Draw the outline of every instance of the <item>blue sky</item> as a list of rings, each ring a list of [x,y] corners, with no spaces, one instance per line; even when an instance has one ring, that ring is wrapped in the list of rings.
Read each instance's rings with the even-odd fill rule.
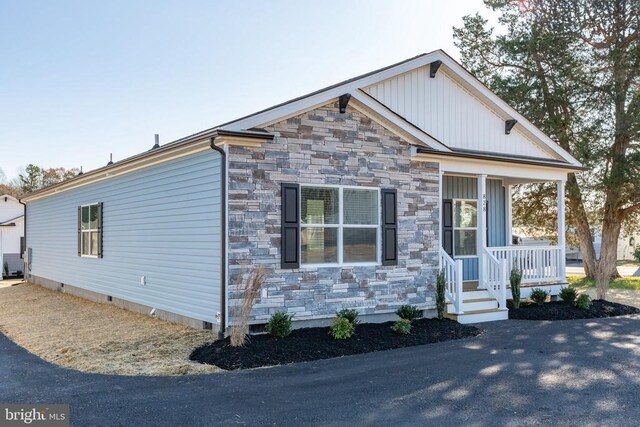
[[[116,160],[150,149],[156,132],[165,143],[337,82],[440,47],[457,59],[459,55],[453,44],[452,26],[459,26],[464,15],[483,10],[482,0],[364,1],[160,1],[62,1],[0,0],[0,167],[10,179],[29,162],[46,167],[83,167],[88,170],[105,165],[111,152]]]

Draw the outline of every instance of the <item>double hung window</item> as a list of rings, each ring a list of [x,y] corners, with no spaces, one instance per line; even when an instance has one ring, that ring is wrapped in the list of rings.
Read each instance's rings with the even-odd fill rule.
[[[301,264],[365,264],[378,262],[380,234],[380,220],[379,216],[380,196],[380,189],[316,186],[302,186],[300,199],[301,225]]]

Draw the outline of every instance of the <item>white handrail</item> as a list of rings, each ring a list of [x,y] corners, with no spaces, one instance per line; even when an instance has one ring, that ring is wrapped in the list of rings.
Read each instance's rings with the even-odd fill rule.
[[[440,265],[445,278],[445,296],[454,306],[455,314],[463,314],[462,306],[463,290],[463,277],[462,260],[454,260],[448,255],[444,249],[440,248]]]
[[[522,273],[522,283],[546,283],[563,281],[565,280],[563,267],[564,263],[562,247],[551,245],[543,246],[516,246],[490,247],[486,250],[497,259],[506,261],[508,272],[517,267]]]
[[[483,282],[478,285],[488,291],[498,302],[500,308],[506,309],[507,270],[507,264],[505,260],[499,260],[485,247],[479,261],[483,263],[483,271],[485,276]]]

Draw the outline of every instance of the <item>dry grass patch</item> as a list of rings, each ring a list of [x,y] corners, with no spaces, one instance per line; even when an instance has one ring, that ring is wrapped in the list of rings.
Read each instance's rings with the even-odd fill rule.
[[[126,375],[179,375],[219,371],[215,366],[198,364],[187,359],[193,349],[214,339],[210,332],[196,330],[185,326],[170,323],[105,304],[100,304],[30,284],[22,284],[17,286],[0,288],[0,330],[19,345],[45,360],[65,367],[87,372]]]

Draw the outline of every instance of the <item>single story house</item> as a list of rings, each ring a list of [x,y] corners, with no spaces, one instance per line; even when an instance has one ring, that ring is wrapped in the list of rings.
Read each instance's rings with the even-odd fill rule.
[[[1,281],[7,272],[9,276],[24,271],[22,255],[24,251],[23,247],[24,243],[24,206],[15,197],[8,195],[1,195],[0,200],[0,279]]]
[[[505,318],[509,269],[516,266],[524,271],[524,283],[545,286],[555,295],[565,282],[563,232],[558,246],[523,248],[511,245],[511,187],[518,183],[552,181],[558,185],[559,229],[564,230],[564,185],[568,173],[583,169],[579,162],[442,51],[438,49],[175,141],[26,196],[29,278],[36,283],[218,331],[227,329],[243,299],[241,277],[260,265],[268,270],[267,286],[260,293],[250,317],[251,324],[263,324],[277,310],[293,314],[298,325],[331,319],[340,308],[356,308],[367,321],[387,318],[402,304],[413,304],[425,310],[434,310],[436,274],[445,271],[450,314],[463,323]]]

